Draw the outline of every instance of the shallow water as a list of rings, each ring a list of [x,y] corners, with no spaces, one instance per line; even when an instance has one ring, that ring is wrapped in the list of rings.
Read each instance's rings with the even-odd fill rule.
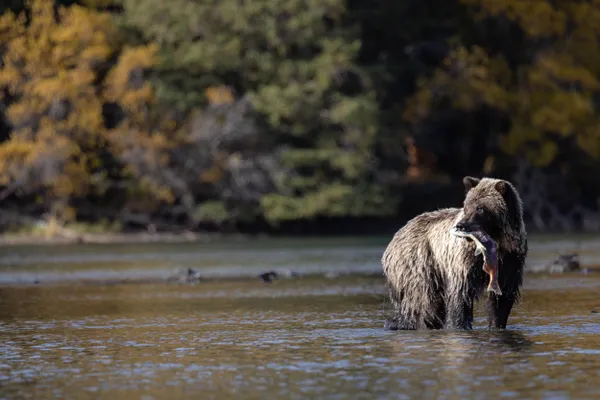
[[[193,268],[204,278],[250,278],[266,271],[276,271],[285,274],[292,272],[298,275],[323,274],[334,272],[338,274],[381,273],[380,257],[391,237],[367,238],[262,239],[237,242],[219,241],[212,243],[184,243],[101,245],[16,246],[0,248],[0,285],[15,284],[86,282],[149,281],[163,281],[171,277],[180,269]],[[529,254],[527,262],[530,266],[542,264],[561,253],[578,252],[582,265],[600,267],[600,236],[581,235],[577,236],[534,236],[529,239]]]
[[[478,309],[475,331],[393,332],[383,331],[384,303],[381,278],[351,275],[327,279],[320,277],[280,280],[267,285],[257,279],[201,283],[196,285],[162,284],[91,285],[69,284],[0,287],[0,398],[154,399],[169,398],[348,398],[545,399],[598,398],[600,391],[600,314],[591,311],[600,311],[600,274],[527,275],[522,304],[513,311],[507,331],[486,331],[483,315]],[[378,245],[347,245],[345,254],[342,242],[317,242],[286,248],[278,263],[267,255],[281,253],[268,246],[209,251],[213,260],[220,259],[227,268],[227,260],[238,269],[242,264],[255,271],[277,267],[286,261],[285,268],[343,269],[339,259],[377,265]],[[91,270],[119,269],[113,264],[102,266],[102,259],[131,257],[121,261],[126,267],[141,268],[147,262],[161,268],[173,267],[163,260],[187,258],[198,265],[182,248],[163,252],[161,247],[151,246],[155,257],[135,259],[131,254],[145,254],[141,245],[136,252],[125,248],[78,249],[76,254],[68,253],[66,247],[17,249],[8,258],[17,254],[39,260],[32,264],[3,264],[0,275],[19,271],[43,271],[42,265],[60,271],[71,268],[85,271],[86,262],[69,262],[69,257],[87,260]]]

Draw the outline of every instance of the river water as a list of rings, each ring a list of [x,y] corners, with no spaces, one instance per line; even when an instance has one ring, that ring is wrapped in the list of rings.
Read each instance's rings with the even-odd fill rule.
[[[487,331],[482,310],[477,309],[474,331],[392,332],[382,330],[385,307],[381,277],[370,273],[379,271],[379,258],[388,239],[367,239],[262,240],[237,243],[140,245],[21,246],[0,248],[0,399],[121,399],[229,398],[406,399],[600,399],[600,272],[553,275],[527,274],[522,304],[515,308],[506,331]],[[578,250],[585,264],[600,264],[600,248],[598,238],[584,238],[575,245],[572,238],[532,238],[530,263],[541,263],[560,251]],[[197,269],[208,280],[193,284],[166,283],[159,280],[181,267]],[[255,276],[269,270],[298,274],[294,279],[277,279],[268,285]]]

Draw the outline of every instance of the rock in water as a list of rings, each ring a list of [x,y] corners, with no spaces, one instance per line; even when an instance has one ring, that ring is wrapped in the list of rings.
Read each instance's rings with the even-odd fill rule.
[[[557,258],[553,259],[546,263],[542,264],[535,264],[527,266],[527,271],[534,273],[562,273],[578,271],[587,272],[586,270],[581,268],[578,254],[563,254],[557,256]]]
[[[274,278],[275,280],[278,276],[278,274],[274,271],[270,271],[260,274],[259,277],[266,283],[271,283]]]
[[[201,278],[200,272],[192,268],[182,268],[176,271],[178,276],[180,283],[196,283],[200,282]]]
[[[484,258],[484,264],[483,269],[490,277],[490,281],[487,290],[493,292],[498,296],[502,295],[502,293],[498,283],[498,271],[497,248],[496,242],[484,231],[465,232],[453,229],[451,233],[456,236],[463,237],[467,237],[473,240],[476,245],[477,253],[482,253]]]
[[[548,271],[552,273],[559,273],[575,271],[580,269],[580,265],[579,258],[578,254],[561,254],[554,260],[547,264]]]

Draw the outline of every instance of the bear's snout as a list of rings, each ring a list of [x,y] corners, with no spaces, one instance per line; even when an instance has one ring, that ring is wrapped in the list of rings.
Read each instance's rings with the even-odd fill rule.
[[[479,230],[479,228],[476,223],[470,221],[464,220],[462,220],[455,224],[454,229],[458,231],[466,233],[473,232]]]
[[[454,228],[459,231],[463,231],[464,233],[466,226],[464,225],[466,225],[463,221],[459,221],[455,226]]]

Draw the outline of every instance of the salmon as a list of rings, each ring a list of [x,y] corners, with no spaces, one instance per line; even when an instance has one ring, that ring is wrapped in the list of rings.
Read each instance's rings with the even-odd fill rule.
[[[498,267],[497,244],[487,233],[482,230],[470,232],[465,232],[453,229],[451,234],[461,237],[467,237],[472,239],[476,245],[476,254],[483,254],[484,262],[483,270],[489,275],[490,279],[487,291],[492,292],[499,296],[502,294],[498,281]]]

